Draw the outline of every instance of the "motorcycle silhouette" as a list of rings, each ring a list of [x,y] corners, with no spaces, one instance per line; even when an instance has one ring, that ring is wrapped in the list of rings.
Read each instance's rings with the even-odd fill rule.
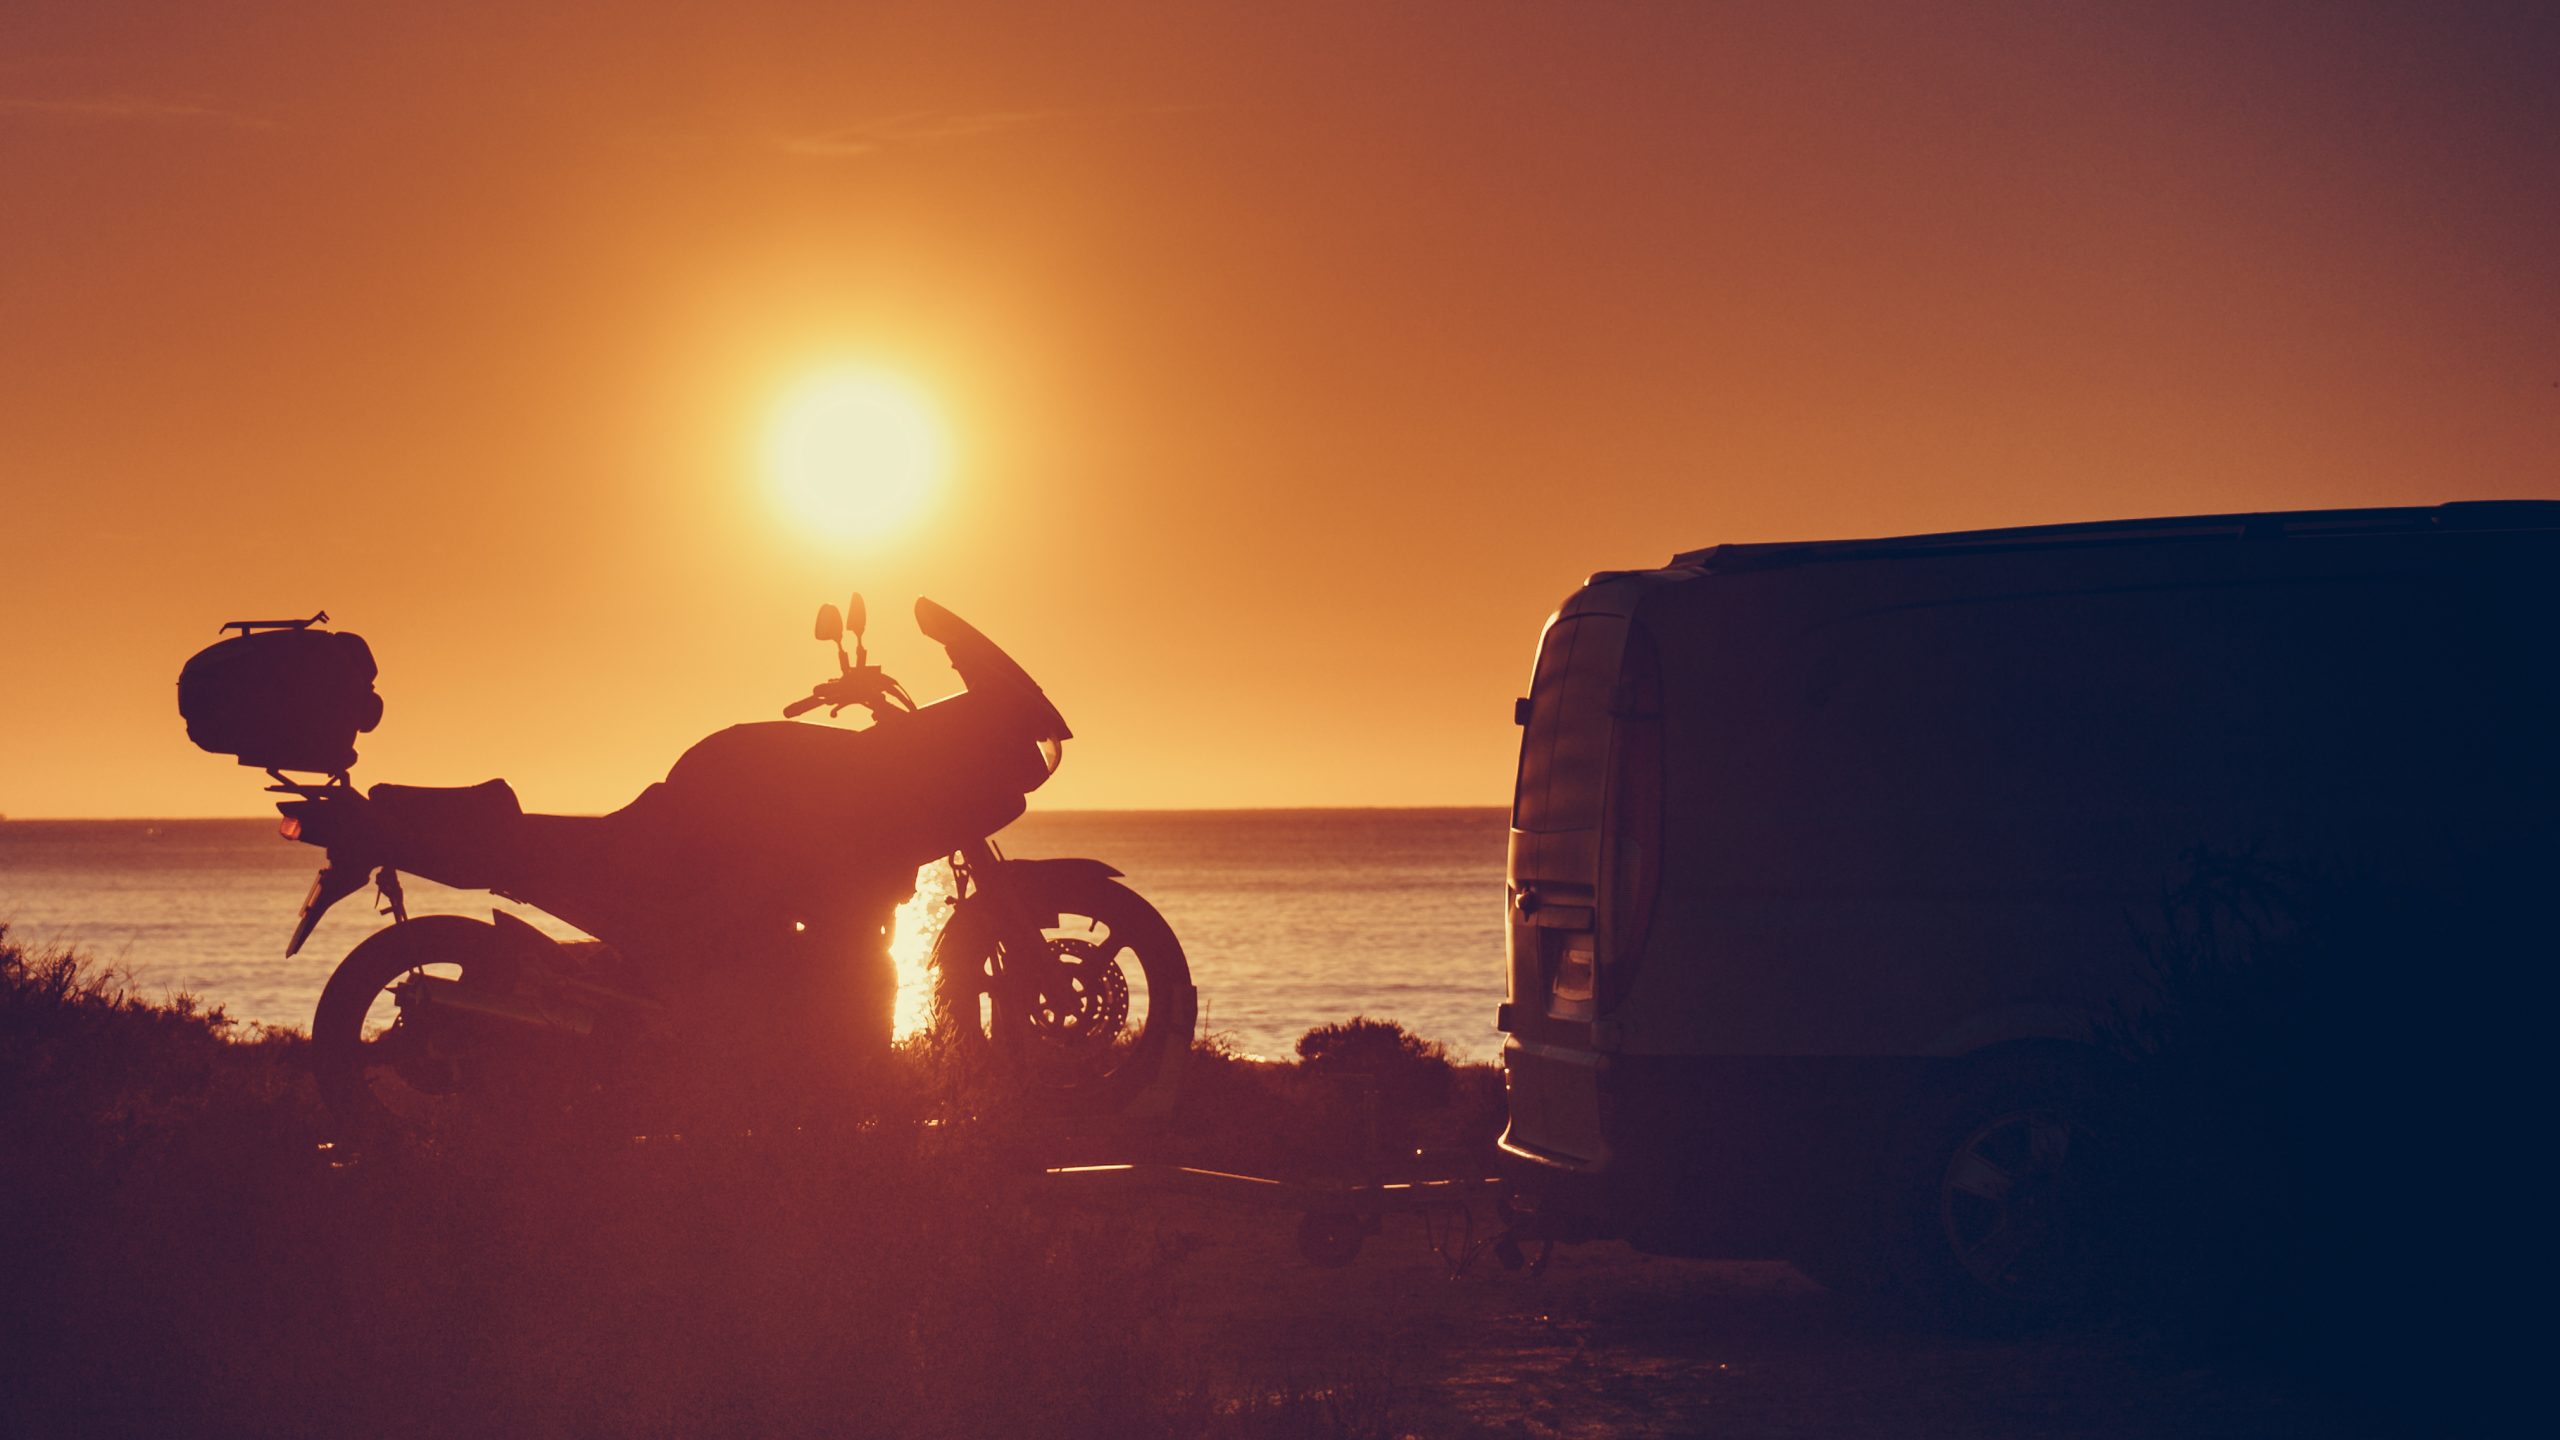
[[[888,1048],[896,980],[887,949],[895,915],[927,863],[949,863],[951,908],[933,952],[935,1028],[954,1052],[986,1061],[1013,1096],[1080,1112],[1166,1108],[1195,1031],[1197,998],[1179,942],[1160,915],[1100,860],[1007,858],[991,840],[1056,769],[1072,731],[1027,671],[979,631],[928,599],[915,604],[917,628],[944,648],[965,689],[921,706],[863,650],[861,596],[846,616],[822,606],[816,638],[836,644],[838,673],[783,709],[784,720],[735,725],[701,740],[628,806],[605,816],[524,814],[504,780],[453,788],[351,784],[352,734],[380,717],[362,641],[303,622],[249,622],[223,647],[350,642],[361,657],[360,718],[318,746],[273,740],[296,717],[334,713],[343,697],[279,704],[273,666],[232,686],[267,717],[231,727],[269,739],[213,738],[217,674],[180,693],[197,743],[269,767],[286,836],[327,851],[286,950],[296,954],[332,905],[372,883],[394,922],[358,943],[327,980],[312,1022],[315,1075],[329,1109],[351,1133],[467,1102],[529,1103],[534,1096],[594,1096],[646,1088],[687,1045],[714,1070],[770,1068],[819,1093],[854,1086]],[[559,942],[517,917],[406,916],[401,875],[492,893],[543,910],[595,939]],[[797,721],[819,706],[873,717],[861,730]],[[322,784],[288,780],[282,768],[337,767]]]

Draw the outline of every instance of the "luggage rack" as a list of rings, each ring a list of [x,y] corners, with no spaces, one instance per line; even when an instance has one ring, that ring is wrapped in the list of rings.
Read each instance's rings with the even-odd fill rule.
[[[307,619],[243,620],[226,622],[218,627],[218,633],[237,631],[244,636],[257,632],[273,630],[301,630],[329,622],[329,614],[323,609]]]

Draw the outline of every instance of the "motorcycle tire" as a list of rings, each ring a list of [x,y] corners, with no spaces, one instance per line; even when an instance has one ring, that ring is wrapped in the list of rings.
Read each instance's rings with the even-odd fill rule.
[[[1197,1025],[1197,996],[1179,940],[1155,907],[1126,887],[1101,877],[1045,876],[1027,882],[1012,897],[1034,921],[1067,980],[1063,994],[1011,996],[995,977],[1003,948],[993,907],[975,895],[955,911],[937,948],[937,1034],[961,1057],[988,1060],[1007,1086],[1044,1109],[1083,1114],[1163,1114],[1172,1106]]]
[[[448,1060],[403,1049],[411,1041],[396,1018],[385,1024],[384,993],[411,973],[429,969],[466,973],[473,965],[490,963],[499,949],[495,926],[459,916],[435,915],[398,922],[365,938],[340,962],[324,986],[311,1026],[315,1083],[332,1122],[331,1139],[343,1145],[388,1128],[418,1128],[418,1117],[395,1112],[376,1087],[385,1071],[410,1093],[438,1098],[461,1089],[463,1079]]]

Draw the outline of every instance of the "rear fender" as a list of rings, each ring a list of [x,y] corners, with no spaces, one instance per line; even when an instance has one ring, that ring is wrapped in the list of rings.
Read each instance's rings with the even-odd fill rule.
[[[319,872],[300,909],[296,925],[289,939],[285,952],[287,959],[296,956],[326,912],[339,901],[356,892],[373,879],[375,867],[372,863],[342,859],[334,850]]]

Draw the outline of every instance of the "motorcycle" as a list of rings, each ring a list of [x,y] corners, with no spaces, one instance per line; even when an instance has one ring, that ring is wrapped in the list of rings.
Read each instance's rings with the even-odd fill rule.
[[[927,864],[949,865],[949,913],[932,953],[934,1032],[955,1053],[985,1063],[1015,1097],[1076,1112],[1168,1109],[1195,1029],[1197,997],[1180,944],[1159,913],[1099,860],[1009,858],[992,841],[1058,767],[1071,729],[1028,672],[978,630],[928,599],[915,604],[917,628],[943,647],[964,689],[922,706],[866,654],[860,595],[846,616],[822,606],[815,636],[835,645],[838,672],[783,708],[783,720],[734,725],[700,741],[627,807],[603,816],[525,814],[502,779],[468,787],[354,786],[352,736],[381,715],[362,641],[306,622],[239,622],[240,635],[199,655],[180,682],[181,709],[198,744],[267,768],[286,836],[327,852],[286,949],[297,954],[325,912],[371,883],[393,923],[357,943],[327,980],[312,1022],[315,1075],[330,1110],[351,1133],[460,1104],[530,1100],[547,1080],[582,1098],[644,1088],[689,1046],[715,1070],[781,1066],[788,1084],[853,1086],[888,1049],[896,979],[887,950],[895,916]],[[546,912],[594,939],[560,942],[518,917],[407,916],[401,875],[490,892]],[[868,712],[862,730],[799,721],[818,707]],[[320,783],[288,779],[285,769],[329,769]]]

